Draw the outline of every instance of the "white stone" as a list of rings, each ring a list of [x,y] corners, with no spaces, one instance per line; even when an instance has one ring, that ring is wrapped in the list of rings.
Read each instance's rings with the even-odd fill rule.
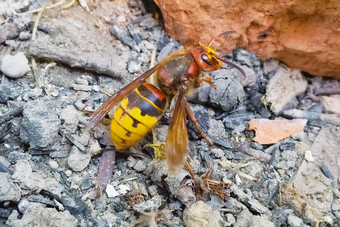
[[[120,194],[124,194],[123,195],[127,193],[127,192],[131,190],[129,186],[125,185],[122,184],[122,185],[117,186],[119,187],[118,193],[119,192]]]
[[[306,150],[305,155],[305,160],[307,160],[309,162],[314,162],[315,160],[315,159],[311,151],[312,150]]]
[[[110,198],[118,196],[119,194],[111,184],[108,184],[105,191],[106,191],[107,196]]]
[[[28,64],[28,60],[25,55],[21,52],[19,52],[15,55],[5,55],[2,60],[1,67],[1,71],[7,76],[11,78],[19,78],[23,77],[26,73],[30,71],[30,68]]]
[[[72,171],[70,170],[66,170],[65,173],[67,177],[70,177],[72,175]]]
[[[56,169],[60,166],[58,164],[55,160],[51,160],[50,159],[49,164],[52,169]]]

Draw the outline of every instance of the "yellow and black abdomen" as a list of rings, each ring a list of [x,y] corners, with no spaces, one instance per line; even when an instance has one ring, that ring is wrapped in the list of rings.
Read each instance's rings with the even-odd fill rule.
[[[112,119],[111,126],[111,137],[117,150],[125,149],[135,144],[153,128],[165,110],[167,101],[161,90],[149,83],[145,82],[127,95],[127,97],[122,100]]]

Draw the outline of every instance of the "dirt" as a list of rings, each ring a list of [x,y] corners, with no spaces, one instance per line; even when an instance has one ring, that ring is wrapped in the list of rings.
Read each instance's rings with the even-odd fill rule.
[[[317,225],[340,226],[339,160],[340,134],[338,113],[330,108],[325,109],[322,104],[327,99],[329,104],[336,95],[320,96],[312,92],[314,77],[299,72],[299,80],[303,82],[303,87],[289,86],[286,78],[294,78],[297,72],[290,72],[286,67],[273,60],[262,62],[251,52],[238,49],[231,54],[223,57],[238,65],[245,73],[245,78],[239,70],[224,65],[222,69],[210,74],[217,86],[216,91],[205,84],[188,97],[201,128],[211,136],[216,144],[210,145],[200,135],[192,124],[188,122],[190,165],[194,172],[195,178],[185,168],[177,174],[169,173],[165,160],[158,160],[152,150],[143,147],[154,142],[150,133],[136,147],[112,157],[113,147],[105,120],[90,131],[86,128],[89,121],[89,111],[94,111],[113,94],[150,67],[151,54],[155,48],[158,61],[179,48],[180,44],[168,36],[154,11],[147,12],[151,7],[134,0],[98,1],[80,1],[66,9],[56,6],[50,9],[46,8],[40,19],[36,38],[32,41],[33,25],[38,13],[28,12],[53,3],[43,1],[19,2],[12,0],[0,3],[0,62],[1,66],[0,105],[0,224],[6,226],[204,226],[309,226]],[[267,119],[298,118],[307,119],[307,124],[301,132],[270,145],[261,144],[253,141],[254,133],[248,126],[250,119]],[[164,143],[172,116],[167,110],[155,129],[157,139]],[[100,196],[95,196],[99,175],[106,175],[105,170],[112,173]],[[321,86],[340,84],[337,80],[325,78],[318,82]],[[28,63],[19,53],[20,62],[7,56],[22,52],[27,57]],[[282,90],[288,92],[283,102],[280,98]],[[276,89],[274,84],[287,84]],[[107,167],[99,171],[99,165]],[[266,101],[266,95],[270,95],[271,99]]]

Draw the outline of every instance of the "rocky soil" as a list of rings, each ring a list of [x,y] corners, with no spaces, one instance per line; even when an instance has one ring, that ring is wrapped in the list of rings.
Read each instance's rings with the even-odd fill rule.
[[[150,2],[145,5],[136,0],[96,1],[80,1],[69,7],[65,3],[38,1],[18,1],[11,0],[0,3],[0,226],[245,226],[340,226],[340,220],[340,102],[340,98],[332,88],[340,85],[339,81],[329,78],[315,78],[311,75],[298,71],[292,71],[280,62],[273,60],[261,62],[253,53],[237,48],[230,55],[222,56],[245,70],[246,78],[237,69],[226,66],[210,75],[217,86],[216,90],[205,84],[188,97],[199,123],[204,131],[215,141],[215,145],[209,145],[196,131],[192,124],[188,122],[190,164],[202,190],[201,196],[195,192],[195,184],[186,168],[175,175],[169,173],[164,160],[155,159],[153,150],[143,146],[153,142],[151,133],[135,147],[124,153],[117,153],[113,167],[113,174],[100,197],[94,197],[100,162],[108,160],[112,147],[105,120],[88,132],[89,111],[95,110],[114,93],[150,67],[151,53],[156,52],[156,62],[160,62],[166,55],[182,47],[179,43],[167,35],[157,13]],[[155,133],[159,141],[165,141],[171,114],[167,111],[156,127]],[[33,23],[40,17],[39,23]]]

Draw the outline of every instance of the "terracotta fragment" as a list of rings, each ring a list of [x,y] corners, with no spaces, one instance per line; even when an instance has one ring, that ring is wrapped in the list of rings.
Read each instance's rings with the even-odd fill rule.
[[[280,119],[276,120],[260,119],[253,119],[249,121],[249,130],[256,130],[256,136],[252,139],[255,141],[262,144],[273,144],[279,141],[299,132],[303,130],[307,122],[307,119],[296,119],[292,120]]]

